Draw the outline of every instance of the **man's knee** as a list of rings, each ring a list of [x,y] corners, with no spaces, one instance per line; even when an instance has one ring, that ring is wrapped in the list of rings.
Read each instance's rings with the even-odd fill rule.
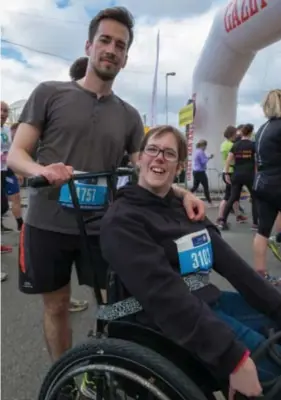
[[[63,316],[64,314],[68,314],[69,305],[70,301],[70,285],[68,285],[54,292],[48,293],[43,294],[44,311],[49,315],[54,316],[52,317],[59,316]]]

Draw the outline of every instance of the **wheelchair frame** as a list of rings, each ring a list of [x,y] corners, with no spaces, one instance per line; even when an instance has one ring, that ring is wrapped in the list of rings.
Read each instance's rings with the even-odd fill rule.
[[[215,400],[214,393],[220,391],[227,397],[228,391],[228,382],[219,382],[206,367],[186,350],[180,346],[166,338],[162,334],[151,329],[134,323],[121,321],[107,321],[97,318],[96,333],[90,332],[88,336],[92,338],[107,338],[118,339],[142,346],[144,350],[149,349],[163,357],[184,373],[187,379],[191,380],[202,394],[208,400]],[[89,265],[93,265],[92,254],[86,231],[86,223],[91,221],[100,219],[100,216],[93,217],[85,221],[79,203],[74,182],[76,180],[90,179],[104,177],[107,179],[108,190],[108,196],[107,203],[103,209],[104,212],[115,197],[117,180],[119,176],[131,176],[135,171],[131,168],[118,168],[117,170],[109,172],[75,174],[68,183],[73,205],[76,212],[76,217],[78,226],[82,240],[84,256]],[[269,351],[272,357],[281,365],[280,355],[276,354],[272,346],[281,340],[281,331],[276,334],[271,334],[268,340],[251,356],[254,361],[256,361],[263,356],[265,352]],[[281,391],[281,377],[272,382],[266,383],[265,387],[275,384],[265,397],[259,397],[259,399],[270,400]],[[29,179],[28,186],[36,188],[49,186],[48,182],[43,176],[40,176]],[[97,278],[94,272],[94,290],[98,308],[107,306],[103,301]],[[71,374],[67,374],[67,376],[60,379],[56,386],[58,386],[71,376],[77,374],[77,369]],[[240,394],[236,394],[235,399],[240,400],[246,399],[246,397]],[[100,395],[97,392],[97,399],[101,399]]]

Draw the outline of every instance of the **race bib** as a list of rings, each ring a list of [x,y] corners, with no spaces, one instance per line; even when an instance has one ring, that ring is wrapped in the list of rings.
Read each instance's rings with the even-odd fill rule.
[[[93,184],[93,180],[87,181],[83,180],[79,181],[79,180],[74,181],[75,186],[80,208],[86,210],[94,210],[105,205],[106,205],[108,192],[107,182],[106,178],[97,178]],[[68,184],[64,184],[61,188],[59,198],[59,203],[64,207],[69,208],[73,208],[72,198],[70,193]]]
[[[190,234],[184,236],[175,241],[177,248],[178,252],[181,275],[183,276],[188,274],[197,273],[207,273],[211,270],[213,263],[213,253],[212,249],[211,240],[207,229],[205,229],[200,231]]]

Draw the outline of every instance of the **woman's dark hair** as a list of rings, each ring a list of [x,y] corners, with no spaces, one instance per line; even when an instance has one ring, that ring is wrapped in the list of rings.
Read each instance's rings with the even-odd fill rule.
[[[172,126],[168,125],[160,125],[149,130],[143,139],[140,148],[140,152],[143,152],[149,140],[152,136],[158,137],[163,135],[169,133],[173,134],[177,142],[178,148],[179,162],[185,162],[187,157],[187,148],[185,139],[182,133],[176,128]]]
[[[206,147],[208,143],[206,140],[202,139],[201,140],[200,139],[196,145],[196,148],[199,148]]]
[[[238,128],[237,128],[231,125],[227,126],[227,127],[224,132],[224,136],[226,139],[230,139],[234,137],[236,135],[237,129],[240,129]]]
[[[70,79],[76,81],[82,79],[86,74],[87,67],[88,63],[88,58],[86,57],[81,57],[74,61],[69,70]]]
[[[100,11],[91,21],[89,27],[88,34],[88,38],[89,42],[92,42],[95,36],[98,29],[99,25],[102,20],[109,19],[116,21],[126,26],[129,32],[129,39],[128,48],[130,47],[133,41],[134,35],[133,31],[134,25],[134,19],[131,13],[124,7],[111,7]]]
[[[254,125],[252,124],[246,124],[242,127],[241,131],[243,136],[247,137],[251,135],[252,134],[254,129]]]

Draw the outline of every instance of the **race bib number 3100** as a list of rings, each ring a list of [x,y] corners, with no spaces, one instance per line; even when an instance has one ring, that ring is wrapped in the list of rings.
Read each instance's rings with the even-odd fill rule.
[[[177,247],[180,265],[181,275],[183,275],[202,272],[203,273],[209,272],[211,270],[213,263],[213,253],[212,249],[211,240],[207,229],[206,229],[190,234],[184,236],[175,241]]]
[[[93,210],[97,208],[105,205],[107,200],[107,194],[108,190],[105,179],[100,178],[96,184],[86,183],[79,181],[75,182],[76,191],[79,202],[80,208],[86,210]],[[73,204],[71,195],[68,184],[66,184],[61,187],[59,199],[59,203],[64,207],[73,208]]]

